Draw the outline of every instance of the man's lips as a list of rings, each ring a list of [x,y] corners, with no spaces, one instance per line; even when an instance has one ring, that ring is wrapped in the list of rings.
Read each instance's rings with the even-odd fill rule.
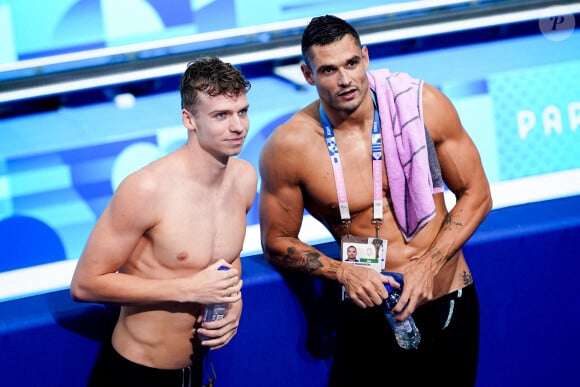
[[[227,141],[231,143],[239,144],[244,142],[245,140],[245,136],[240,136],[242,137],[237,137],[228,139]]]
[[[355,89],[350,89],[339,93],[338,96],[341,97],[350,97],[355,94],[357,90]]]

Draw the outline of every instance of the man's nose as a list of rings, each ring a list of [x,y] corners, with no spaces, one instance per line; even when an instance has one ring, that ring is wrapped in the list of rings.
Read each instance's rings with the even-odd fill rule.
[[[241,133],[247,130],[248,128],[248,123],[246,118],[235,115],[234,115],[230,123],[230,130],[236,132]]]
[[[343,69],[340,69],[338,72],[338,82],[340,86],[346,86],[350,85],[351,81],[351,79],[347,71]]]

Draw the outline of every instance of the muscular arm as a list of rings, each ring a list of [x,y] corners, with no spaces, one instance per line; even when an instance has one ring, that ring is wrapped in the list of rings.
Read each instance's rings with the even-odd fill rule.
[[[295,171],[297,161],[292,150],[287,146],[280,145],[287,142],[279,133],[274,133],[264,146],[260,160],[260,172],[262,179],[259,200],[260,225],[262,246],[266,259],[273,265],[282,269],[296,270],[309,274],[314,274],[336,279],[336,273],[337,263],[313,247],[302,242],[298,236],[302,224],[304,209],[304,204],[302,194]],[[284,159],[279,155],[284,155]]]
[[[404,320],[418,305],[433,298],[434,278],[448,260],[454,257],[483,221],[492,207],[492,200],[488,181],[485,174],[478,151],[461,123],[456,110],[448,98],[432,86],[425,84],[423,92],[423,102],[425,123],[435,143],[444,181],[457,198],[454,207],[447,213],[441,226],[423,256],[415,257],[411,266],[405,273],[406,285],[398,305],[394,309],[395,313],[405,309],[400,318]],[[467,276],[464,280],[465,285],[471,283],[471,277]]]
[[[343,263],[327,256],[317,249],[301,241],[298,237],[303,219],[304,202],[300,179],[300,171],[304,170],[305,149],[313,145],[308,142],[296,145],[296,138],[302,138],[292,130],[291,136],[287,137],[275,132],[264,146],[260,161],[260,171],[262,178],[259,208],[262,246],[265,257],[274,266],[281,269],[299,271],[310,275],[314,275],[337,281],[344,285],[351,300],[361,307],[380,304],[387,295],[382,282],[388,282],[397,287],[391,277],[383,276],[368,268]]]
[[[456,198],[456,203],[447,215],[442,227],[436,236],[428,253],[436,267],[442,265],[460,249],[480,225],[488,214],[492,207],[492,200],[489,184],[483,168],[479,153],[470,137],[462,126],[456,110],[448,99],[436,89],[429,85],[425,85],[424,94],[424,112],[426,124],[435,143],[444,181]]]

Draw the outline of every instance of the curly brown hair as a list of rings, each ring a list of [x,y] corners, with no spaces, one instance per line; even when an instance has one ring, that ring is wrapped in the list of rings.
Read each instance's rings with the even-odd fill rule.
[[[247,93],[251,87],[250,82],[244,78],[240,70],[216,57],[203,57],[192,61],[187,64],[187,68],[180,80],[181,107],[193,113],[195,110],[199,93],[204,92],[211,96],[215,96],[225,94],[229,96],[237,96],[243,93]]]

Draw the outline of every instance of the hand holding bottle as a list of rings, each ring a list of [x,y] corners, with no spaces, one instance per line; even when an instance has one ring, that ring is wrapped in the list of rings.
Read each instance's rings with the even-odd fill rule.
[[[401,285],[399,289],[395,289],[389,284],[385,282],[385,288],[388,292],[388,296],[383,303],[383,310],[396,338],[397,342],[401,348],[408,349],[417,349],[421,340],[421,336],[412,316],[409,316],[405,321],[398,321],[394,319],[394,315],[392,309],[399,301],[403,287],[403,278],[402,274],[398,273],[383,272],[382,274],[392,276]]]

